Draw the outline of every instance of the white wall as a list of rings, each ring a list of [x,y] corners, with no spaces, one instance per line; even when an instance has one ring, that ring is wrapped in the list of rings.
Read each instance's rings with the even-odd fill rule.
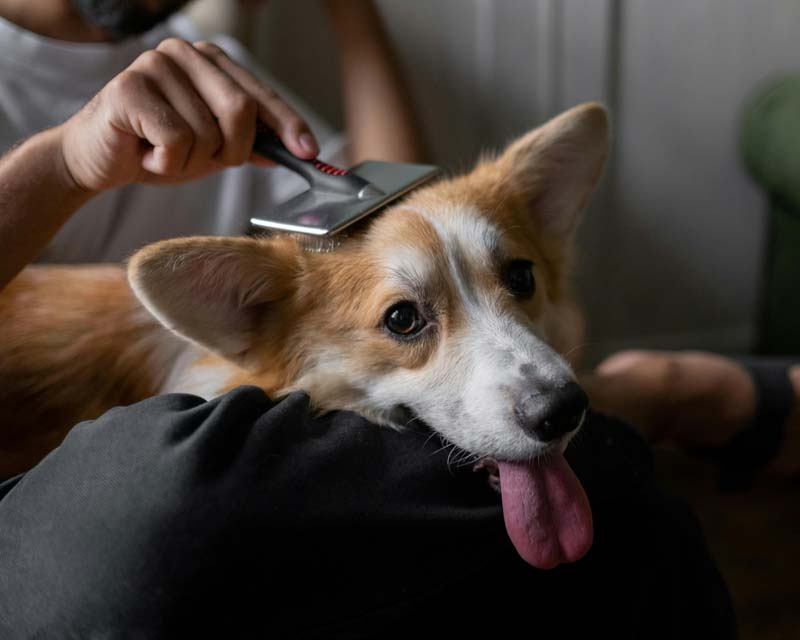
[[[602,214],[607,223],[602,229],[592,227],[593,264],[600,278],[586,277],[592,288],[587,290],[598,335],[621,344],[636,338],[651,344],[705,346],[726,350],[747,349],[755,330],[765,226],[765,203],[761,192],[750,182],[741,165],[737,145],[742,108],[748,96],[771,75],[788,70],[800,71],[800,4],[795,0],[676,0],[666,1],[623,1],[615,37],[619,53],[617,98],[615,102],[617,146],[608,208]],[[614,294],[603,304],[604,283],[610,284]]]
[[[591,98],[603,100],[613,112],[615,143],[612,162],[582,230],[583,260],[579,278],[592,329],[589,351],[595,357],[621,346],[700,347],[729,351],[746,351],[754,338],[766,205],[743,171],[737,153],[738,122],[744,99],[767,77],[780,71],[800,69],[800,2],[794,0],[378,0],[412,85],[434,159],[450,167],[466,167],[483,148],[495,147],[563,108]],[[274,0],[247,21],[243,34],[264,63],[332,120],[341,120],[332,43],[317,0]]]

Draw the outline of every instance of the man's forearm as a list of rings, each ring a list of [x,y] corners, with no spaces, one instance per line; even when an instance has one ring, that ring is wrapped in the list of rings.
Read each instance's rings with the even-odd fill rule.
[[[91,193],[78,187],[72,179],[62,159],[60,129],[54,128],[35,135],[0,159],[0,289],[10,282],[25,265],[35,259],[70,216],[91,197]]]
[[[371,0],[326,0],[339,50],[347,129],[351,139],[353,163],[368,159],[396,161],[420,161],[425,157],[424,148],[407,87],[391,47],[380,17]]]

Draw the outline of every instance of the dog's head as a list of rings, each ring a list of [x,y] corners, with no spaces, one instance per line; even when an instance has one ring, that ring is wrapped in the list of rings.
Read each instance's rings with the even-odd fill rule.
[[[193,238],[165,241],[143,249],[130,261],[130,281],[143,304],[170,329],[237,364],[271,391],[302,387],[320,409],[352,409],[380,423],[399,425],[415,415],[472,455],[517,459],[534,457],[549,448],[562,446],[578,426],[586,404],[565,356],[581,345],[581,322],[569,288],[573,236],[579,214],[600,174],[607,147],[607,119],[601,106],[590,104],[575,108],[513,142],[500,156],[480,162],[470,174],[426,187],[382,214],[332,252],[307,252],[290,236],[263,239]]]

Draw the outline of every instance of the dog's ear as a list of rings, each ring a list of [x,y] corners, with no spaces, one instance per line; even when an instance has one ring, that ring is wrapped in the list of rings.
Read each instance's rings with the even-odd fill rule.
[[[496,167],[500,172],[503,192],[523,199],[538,230],[559,241],[567,239],[575,229],[579,216],[601,174],[608,149],[608,117],[605,109],[598,103],[588,103],[570,109],[512,143],[496,161]]]
[[[165,326],[174,332],[245,367],[257,341],[259,330],[263,330],[270,308],[291,295],[302,267],[301,254],[295,241],[289,238],[262,240],[247,238],[194,237],[163,241],[143,248],[131,258],[128,268],[128,276],[131,287],[144,306]]]

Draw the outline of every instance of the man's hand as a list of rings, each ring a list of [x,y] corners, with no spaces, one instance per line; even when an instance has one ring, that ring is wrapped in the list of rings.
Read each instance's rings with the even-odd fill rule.
[[[262,121],[277,133],[289,151],[302,158],[313,158],[319,151],[318,145],[305,122],[272,90],[232,60],[216,45],[202,42],[193,44],[176,38],[164,40],[156,49],[144,53],[105,86],[92,101],[59,128],[65,167],[78,187],[90,193],[135,182],[178,182],[198,178],[217,170],[255,160],[252,150],[258,120]]]
[[[251,161],[270,164],[266,159],[254,157],[252,148],[259,120],[274,130],[292,154],[309,159],[318,154],[318,146],[306,123],[271,89],[227,57],[219,47],[208,43],[191,43],[169,38],[155,50],[144,53],[133,64],[109,82],[84,108],[62,125],[36,134],[0,159],[0,290],[37,255],[72,214],[98,192],[134,182],[180,182],[200,177],[218,169]]]

